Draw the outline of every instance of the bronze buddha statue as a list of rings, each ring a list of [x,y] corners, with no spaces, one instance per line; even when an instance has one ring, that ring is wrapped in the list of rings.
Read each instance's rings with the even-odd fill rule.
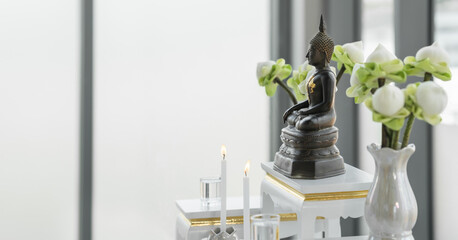
[[[334,107],[334,103],[336,88],[336,78],[329,65],[334,48],[333,40],[325,33],[325,25],[321,16],[319,31],[311,41],[309,49],[306,57],[310,65],[315,66],[316,71],[306,84],[307,89],[308,99],[293,106],[284,113],[283,119],[289,125],[282,129],[281,139],[283,143],[275,157],[274,166],[276,170],[289,177],[294,178],[316,179],[329,177],[339,175],[345,172],[343,159],[338,149],[335,145],[338,137],[338,130],[334,125],[336,118]]]

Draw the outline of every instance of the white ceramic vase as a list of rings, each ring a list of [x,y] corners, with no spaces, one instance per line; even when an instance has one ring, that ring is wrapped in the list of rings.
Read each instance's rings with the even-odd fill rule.
[[[415,146],[411,144],[400,150],[395,150],[388,148],[380,148],[380,145],[372,144],[367,147],[375,161],[376,170],[371,188],[366,199],[365,208],[365,218],[370,230],[370,235],[369,240],[413,240],[412,229],[416,223],[418,211],[416,199],[408,179],[407,172],[407,162],[415,150]]]

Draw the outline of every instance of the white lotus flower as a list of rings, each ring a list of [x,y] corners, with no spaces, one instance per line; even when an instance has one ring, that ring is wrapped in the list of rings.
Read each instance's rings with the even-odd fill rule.
[[[358,41],[356,42],[348,43],[343,45],[342,47],[348,55],[351,60],[355,63],[363,63],[364,61],[364,54],[363,45],[362,41]]]
[[[394,85],[385,85],[384,87],[377,89],[373,96],[372,101],[373,108],[378,112],[386,116],[393,116],[403,108],[405,102],[404,95],[401,89],[400,89]]]
[[[433,81],[428,81],[420,84],[417,89],[416,94],[417,101],[419,106],[423,109],[423,113],[430,116],[439,114],[445,109],[448,100],[447,95],[444,89]]]
[[[356,75],[356,71],[363,66],[365,65],[358,63],[354,66],[350,79],[350,82],[351,86],[356,86],[354,85],[360,84],[360,82],[357,76]]]
[[[307,81],[305,81],[301,82],[298,86],[299,90],[303,95],[307,95],[307,86],[306,88]]]
[[[305,61],[304,62],[300,67],[300,70],[304,71],[305,70],[306,70],[308,66],[312,66],[308,64],[308,60],[307,60]]]
[[[306,80],[304,81],[308,81],[316,72],[316,68],[314,66],[313,69],[312,69],[307,73]]]
[[[265,62],[259,62],[257,66],[257,78],[259,79],[267,75],[271,70],[273,65],[275,65],[275,62],[273,61],[267,61]]]
[[[310,79],[316,72],[316,68],[314,66],[307,74],[307,75],[304,81],[303,81],[298,85],[299,89],[299,90],[302,94],[307,95],[307,84]]]
[[[437,42],[434,42],[432,45],[421,48],[416,54],[416,57],[415,57],[417,61],[420,61],[424,59],[429,58],[431,63],[435,64],[439,64],[440,62],[444,62],[448,64],[450,63],[450,58],[447,52],[442,48],[441,48]]]
[[[310,70],[315,68],[314,66],[310,65],[309,64],[307,59],[299,68],[300,73],[301,72],[306,71],[310,71]]]
[[[382,44],[378,44],[377,48],[367,57],[366,62],[374,62],[379,64],[391,61],[397,59],[397,57],[383,46]]]

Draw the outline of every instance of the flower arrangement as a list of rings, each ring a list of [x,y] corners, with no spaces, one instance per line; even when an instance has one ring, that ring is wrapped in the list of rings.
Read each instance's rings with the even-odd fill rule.
[[[431,80],[433,77],[445,81],[451,80],[451,72],[449,66],[449,58],[447,52],[436,43],[422,48],[413,56],[406,57],[403,61],[398,58],[381,44],[364,60],[363,43],[359,41],[335,46],[332,60],[336,62],[339,70],[336,79],[338,84],[343,74],[350,74],[350,86],[346,91],[347,96],[354,99],[356,104],[364,103],[367,108],[372,112],[373,121],[382,123],[382,146],[397,150],[407,146],[412,128],[415,119],[423,120],[432,125],[436,125],[442,121],[440,115],[443,111],[447,103],[447,95],[443,88]],[[258,63],[257,76],[259,85],[265,87],[266,95],[274,96],[278,84],[286,91],[294,104],[307,99],[306,85],[308,81],[315,72],[315,68],[306,61],[297,69],[293,71],[291,66],[285,63],[284,59],[280,59],[275,62],[271,61]],[[403,90],[395,84],[405,83],[408,76],[422,76],[424,81],[410,83]],[[401,143],[399,145],[401,129],[405,128]]]

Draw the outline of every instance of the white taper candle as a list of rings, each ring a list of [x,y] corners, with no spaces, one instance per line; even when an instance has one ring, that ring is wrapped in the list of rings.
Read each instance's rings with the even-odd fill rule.
[[[244,240],[250,240],[251,236],[250,235],[250,202],[249,183],[249,179],[248,174],[250,162],[249,160],[246,164],[244,172],[243,183],[243,215],[244,235]]]
[[[227,181],[226,166],[227,162],[225,158],[226,156],[226,149],[225,145],[222,145],[221,150],[222,157],[221,166],[221,213],[220,217],[221,225],[221,232],[227,231],[226,230],[226,218],[227,198],[226,194],[227,188],[226,190],[227,185]]]

